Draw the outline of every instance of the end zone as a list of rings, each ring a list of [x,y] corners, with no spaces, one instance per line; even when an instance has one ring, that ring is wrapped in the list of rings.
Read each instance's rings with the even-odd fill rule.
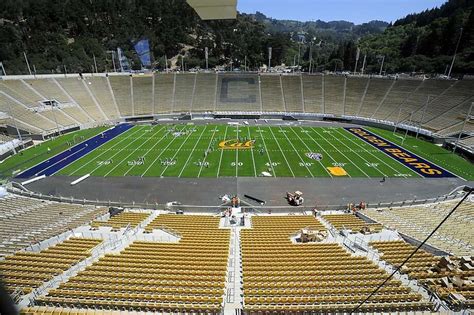
[[[345,127],[344,129],[376,148],[383,152],[387,155],[396,160],[421,176],[427,178],[447,178],[460,177],[432,163],[385,139],[373,133],[362,128],[352,127]]]

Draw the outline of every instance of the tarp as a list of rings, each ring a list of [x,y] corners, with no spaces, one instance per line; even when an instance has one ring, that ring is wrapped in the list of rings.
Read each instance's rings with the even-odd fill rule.
[[[143,39],[135,43],[134,48],[140,59],[141,63],[143,67],[151,67],[151,56],[150,51],[149,40],[147,39]]]

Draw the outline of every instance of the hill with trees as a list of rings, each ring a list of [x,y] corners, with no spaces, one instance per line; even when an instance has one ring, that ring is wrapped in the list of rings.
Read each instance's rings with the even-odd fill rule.
[[[184,0],[2,0],[0,4],[0,60],[5,67],[7,74],[28,74],[23,53],[27,54],[32,69],[39,73],[88,72],[95,70],[94,58],[99,72],[113,71],[112,53],[120,47],[130,61],[133,69],[140,69],[141,65],[133,47],[134,43],[143,38],[149,38],[154,69],[165,69],[165,60],[178,66],[182,64],[187,68],[204,66],[205,47],[209,48],[209,67],[222,66],[242,67],[245,59],[250,69],[257,69],[268,61],[268,47],[272,47],[272,65],[284,63],[288,65],[299,64],[308,71],[310,55],[313,61],[313,71],[334,70],[354,71],[357,48],[361,49],[361,56],[367,55],[367,72],[378,72],[381,57],[385,56],[385,72],[404,72],[421,71],[431,73],[443,73],[450,62],[462,27],[463,31],[459,47],[459,53],[454,69],[455,73],[473,73],[473,33],[474,21],[472,0],[451,0],[439,8],[408,16],[390,25],[381,21],[373,21],[359,25],[344,21],[325,22],[320,20],[305,22],[272,19],[259,12],[255,14],[239,14],[237,20],[202,21]],[[363,63],[359,62],[358,71]]]

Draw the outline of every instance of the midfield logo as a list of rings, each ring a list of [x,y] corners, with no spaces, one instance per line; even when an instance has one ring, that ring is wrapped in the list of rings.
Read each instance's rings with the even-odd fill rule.
[[[243,142],[237,139],[232,139],[230,140],[225,140],[220,142],[219,144],[219,148],[224,149],[230,149],[234,150],[239,149],[249,149],[253,148],[255,140],[250,140]]]

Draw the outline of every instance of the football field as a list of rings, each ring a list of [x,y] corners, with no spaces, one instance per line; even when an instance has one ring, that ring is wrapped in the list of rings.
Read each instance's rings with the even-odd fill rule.
[[[190,125],[139,125],[133,127],[119,136],[114,138],[60,170],[55,174],[73,176],[80,176],[88,174],[92,176],[131,176],[172,177],[257,177],[261,176],[282,177],[337,177],[378,178],[387,177],[418,178],[422,176],[390,156],[343,128],[335,127],[265,126],[230,125]]]

